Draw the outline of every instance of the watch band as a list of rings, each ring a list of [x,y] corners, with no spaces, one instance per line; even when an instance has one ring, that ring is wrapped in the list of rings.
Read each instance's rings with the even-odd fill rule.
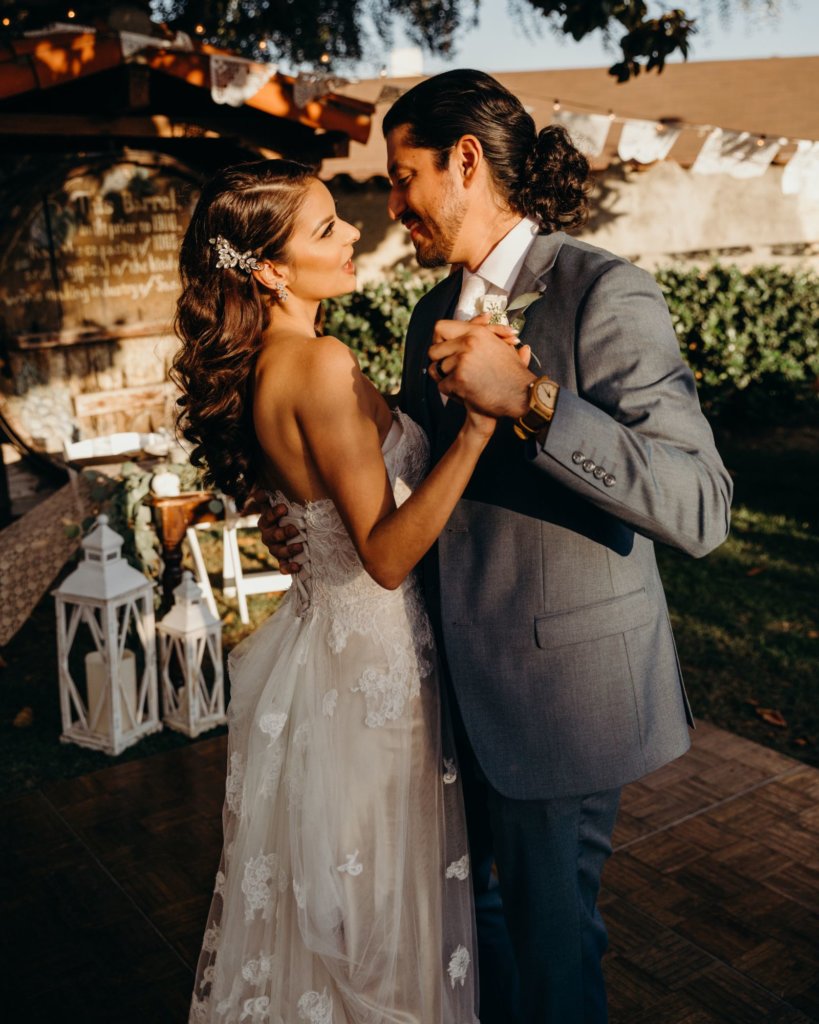
[[[548,376],[542,376],[532,381],[529,385],[529,408],[526,413],[517,420],[514,425],[515,434],[522,440],[526,440],[546,430],[553,418],[560,386]]]

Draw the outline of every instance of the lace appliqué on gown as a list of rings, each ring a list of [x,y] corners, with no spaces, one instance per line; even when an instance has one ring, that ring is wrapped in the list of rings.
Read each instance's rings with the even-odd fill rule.
[[[330,619],[328,641],[334,654],[343,652],[353,635],[372,639],[384,652],[384,668],[369,666],[352,689],[365,697],[367,726],[378,727],[402,717],[409,699],[417,696],[420,680],[431,672],[430,653],[434,643],[431,626],[423,604],[417,579],[412,575],[396,592],[383,589],[367,574],[332,500],[321,499],[301,505],[290,503],[279,491],[271,496],[271,503],[288,505],[288,514],[283,521],[296,527],[308,553],[286,600],[292,600],[301,616],[324,612]],[[404,437],[393,449],[384,454],[397,505],[401,504],[421,481],[428,465],[429,449],[425,434],[410,419],[402,418]],[[407,618],[388,615],[389,605],[401,605]]]

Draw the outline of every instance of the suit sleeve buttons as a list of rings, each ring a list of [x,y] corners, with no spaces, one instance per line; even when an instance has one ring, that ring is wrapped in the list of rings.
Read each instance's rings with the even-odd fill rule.
[[[597,466],[593,471],[593,475],[597,480],[603,479],[606,474],[605,468],[601,466]]]
[[[585,472],[590,473],[594,471],[596,467],[596,465],[592,459],[587,459],[582,463],[582,467]]]
[[[576,451],[572,454],[571,458],[574,464],[580,464],[584,461],[585,457],[584,453],[580,451]]]
[[[608,474],[603,477],[603,482],[606,487],[613,487],[616,482],[615,476],[611,474]]]

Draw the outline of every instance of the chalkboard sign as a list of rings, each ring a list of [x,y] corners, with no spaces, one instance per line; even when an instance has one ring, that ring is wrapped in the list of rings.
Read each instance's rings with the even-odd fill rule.
[[[28,200],[20,203],[20,217],[0,235],[0,314],[6,339],[18,349],[169,332],[179,288],[177,264],[179,248],[197,193],[195,181],[179,167],[121,159],[102,167],[83,167],[66,174],[58,184],[39,190],[34,182]]]

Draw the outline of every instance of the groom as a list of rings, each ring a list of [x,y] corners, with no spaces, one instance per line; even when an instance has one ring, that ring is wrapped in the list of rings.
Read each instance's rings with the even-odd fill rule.
[[[420,265],[456,268],[418,303],[409,325],[400,402],[430,435],[433,461],[445,451],[462,423],[464,399],[501,420],[465,494],[423,567],[425,590],[445,661],[447,699],[455,722],[466,801],[479,930],[482,1024],[597,1024],[607,1019],[601,962],[607,933],[595,903],[622,787],[686,751],[690,718],[654,553],[655,539],[701,557],[726,539],[732,486],[698,405],[693,377],[681,360],[669,313],[652,277],[623,260],[562,233],[583,220],[589,166],[558,127],[537,134],[520,102],[491,77],[475,71],[452,71],[422,82],[400,98],[384,118],[390,181],[389,213],[409,229]],[[524,306],[521,340],[532,349],[530,368],[488,327],[468,322],[484,308],[497,309]],[[280,530],[267,526],[263,534],[275,553],[288,560]]]

